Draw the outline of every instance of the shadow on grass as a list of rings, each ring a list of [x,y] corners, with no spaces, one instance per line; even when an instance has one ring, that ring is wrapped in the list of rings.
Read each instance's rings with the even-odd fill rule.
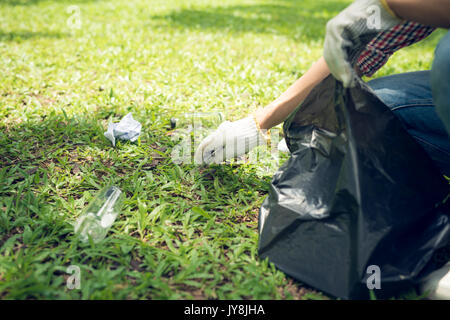
[[[82,114],[69,117],[59,114],[52,114],[28,122],[0,124],[0,182],[0,198],[13,196],[21,188],[36,190],[49,186],[58,190],[58,197],[78,199],[84,191],[95,190],[108,183],[118,183],[124,186],[132,186],[137,178],[149,171],[163,180],[176,180],[183,179],[185,173],[191,172],[208,192],[217,193],[215,182],[220,182],[223,194],[233,194],[240,199],[253,201],[257,199],[256,192],[262,197],[268,190],[270,176],[262,178],[256,175],[254,166],[222,165],[203,168],[193,165],[177,165],[171,159],[171,152],[176,142],[167,133],[168,128],[153,129],[149,131],[149,124],[143,121],[143,128],[139,143],[121,142],[114,148],[104,136],[108,118],[115,114],[113,109],[104,108],[90,117]],[[186,195],[185,190],[174,188],[172,195],[176,197],[193,199],[198,190]],[[138,191],[132,187],[123,189],[131,197]],[[146,116],[137,116],[138,121],[142,121]],[[223,198],[223,204],[227,204],[227,199]],[[114,118],[122,118],[121,114]],[[213,204],[204,203],[208,206]]]
[[[0,30],[0,42],[20,42],[36,38],[62,39],[71,35],[69,33],[53,32],[50,31],[46,32],[21,31],[5,32]]]
[[[86,3],[91,2],[99,2],[104,0],[1,0],[0,4],[8,5],[13,6],[28,6],[37,5],[43,2],[66,3],[64,4],[73,5],[74,5]]]
[[[158,174],[163,174],[165,169],[179,166],[171,161],[171,146],[176,143],[166,133],[167,129],[163,127],[159,130],[149,132],[144,121],[139,147],[135,151],[130,151],[129,147],[138,144],[120,141],[114,148],[104,136],[108,119],[112,116],[121,119],[123,115],[116,115],[113,108],[102,108],[102,110],[90,117],[80,114],[68,117],[62,114],[51,114],[27,122],[17,123],[0,124],[0,178],[3,170],[4,184],[0,184],[0,197],[11,194],[31,176],[47,174],[53,176],[77,175],[81,178],[87,175],[98,178],[99,184],[104,180],[125,180],[136,172],[136,162],[148,157],[148,163],[143,163],[139,170],[153,170]],[[208,171],[228,184],[234,175],[231,167],[224,168],[219,167],[215,170]],[[79,186],[84,190],[94,187],[96,183],[85,181]],[[204,181],[208,188],[214,189],[213,183],[214,177],[207,177]],[[185,165],[184,170],[199,169],[193,165]],[[248,180],[248,185],[254,183],[254,177],[250,176]],[[113,169],[117,176],[110,177]],[[102,159],[95,158],[99,154],[103,154]],[[124,157],[123,152],[130,156]],[[240,186],[236,184],[234,188]]]
[[[325,34],[325,28],[327,21],[339,13],[347,4],[337,1],[308,1],[306,4],[299,1],[278,1],[280,2],[266,4],[212,7],[202,8],[197,9],[185,8],[177,10],[165,15],[154,15],[150,19],[160,21],[162,26],[167,25],[171,27],[189,28],[201,30],[214,31],[226,31],[234,33],[257,33],[283,35],[302,41],[307,41],[315,40],[322,41]]]
[[[12,192],[20,184],[25,180],[39,171],[47,171],[53,174],[60,170],[54,166],[61,167],[59,160],[64,159],[68,155],[72,155],[76,159],[76,150],[81,146],[95,146],[106,147],[106,141],[100,141],[101,126],[97,122],[86,119],[68,119],[61,115],[49,115],[40,120],[34,120],[17,124],[11,123],[7,125],[0,124],[0,168],[6,170],[4,183],[0,189],[0,196]]]

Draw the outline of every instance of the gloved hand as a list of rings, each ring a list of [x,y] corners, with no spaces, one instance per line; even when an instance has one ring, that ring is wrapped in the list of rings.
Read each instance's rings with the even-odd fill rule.
[[[379,33],[390,29],[401,22],[395,15],[384,0],[355,0],[352,4],[327,23],[325,40],[324,45],[324,57],[331,72],[335,78],[343,82],[344,87],[354,87],[356,74],[353,67],[362,51],[371,40]]]
[[[226,121],[219,125],[216,131],[205,138],[198,147],[195,153],[194,159],[197,164],[205,163],[207,164],[214,163],[218,164],[225,160],[238,157],[248,152],[257,146],[267,143],[267,137],[265,133],[260,130],[253,116],[250,116],[243,119],[233,122]]]

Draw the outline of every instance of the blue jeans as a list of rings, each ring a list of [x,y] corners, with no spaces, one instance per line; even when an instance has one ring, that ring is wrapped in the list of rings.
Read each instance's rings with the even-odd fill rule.
[[[441,40],[436,48],[432,69],[428,71],[422,71],[393,75],[375,79],[367,82],[376,94],[394,113],[401,121],[406,129],[425,150],[443,174],[450,177],[450,31]]]

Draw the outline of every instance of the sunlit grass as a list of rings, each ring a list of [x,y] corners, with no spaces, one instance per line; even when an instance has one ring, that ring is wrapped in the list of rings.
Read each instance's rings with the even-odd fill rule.
[[[257,230],[258,210],[267,192],[273,171],[261,172],[259,164],[217,166],[201,170],[192,165],[176,165],[170,161],[170,152],[175,143],[171,138],[169,118],[181,112],[196,111],[222,111],[228,120],[236,120],[273,100],[321,56],[325,22],[340,11],[350,1],[267,1],[261,0],[205,1],[83,0],[77,1],[5,0],[0,2],[0,180],[0,297],[11,299],[36,298],[125,298],[178,299],[204,298],[227,299],[319,299],[327,297],[294,281],[257,256]],[[106,184],[117,184],[127,194],[123,210],[104,241],[96,245],[78,243],[72,224],[95,193]],[[430,68],[434,46],[442,33],[437,33],[428,40],[396,54],[379,75]],[[143,133],[138,143],[119,143],[114,149],[103,134],[110,119],[116,121],[129,112],[142,123]],[[70,265],[81,266],[81,290],[68,290],[66,268]],[[80,9],[80,29],[72,28],[73,11],[67,9],[74,4]]]

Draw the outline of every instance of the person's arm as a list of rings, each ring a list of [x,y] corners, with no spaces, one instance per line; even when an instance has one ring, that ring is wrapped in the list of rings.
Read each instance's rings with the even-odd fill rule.
[[[405,20],[414,21],[429,26],[445,28],[450,28],[450,0],[385,0],[391,10],[401,19]]]
[[[211,134],[204,139],[197,148],[195,154],[195,163],[200,164],[220,163],[227,159],[239,157],[259,145],[264,144],[268,141],[266,134],[265,129],[269,129],[285,120],[289,115],[307,96],[316,85],[329,75],[330,72],[324,58],[320,58],[312,67],[285,92],[277,99],[266,107],[257,111],[257,112],[242,119],[232,122],[226,121],[219,125],[216,131]]]
[[[255,117],[261,129],[269,129],[284,121],[289,115],[307,96],[313,88],[330,74],[328,67],[323,57],[321,57],[318,61],[314,63],[308,71],[284,92],[281,96],[264,108],[256,111]]]

